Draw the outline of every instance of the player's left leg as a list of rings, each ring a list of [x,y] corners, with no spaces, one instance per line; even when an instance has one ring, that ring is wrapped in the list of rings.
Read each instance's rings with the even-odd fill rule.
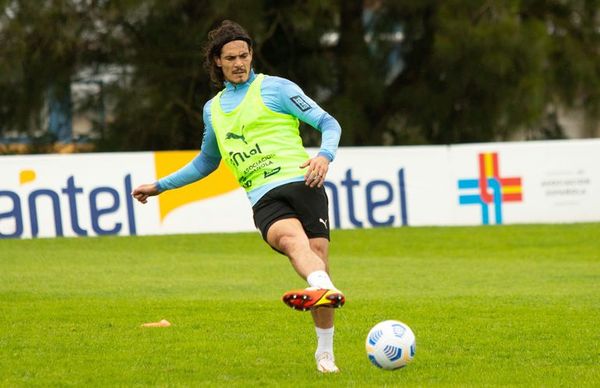
[[[315,357],[317,364],[317,369],[324,373],[331,373],[340,372],[335,363],[333,348],[334,324],[334,308],[316,308],[311,310],[317,336],[317,348],[315,353]],[[328,257],[329,245],[329,241],[324,238],[313,238],[309,240],[310,242],[311,250],[316,253],[323,262],[325,266],[325,271],[329,273]]]
[[[326,329],[333,328],[334,320],[334,309],[328,308],[316,308],[311,310],[311,311],[316,327]],[[309,240],[311,250],[320,258],[324,265],[325,272],[329,275],[329,264],[328,260],[329,248],[329,241],[324,238],[313,238]],[[315,285],[320,288],[326,288],[327,284],[320,285]],[[318,283],[319,279],[310,279],[314,282]]]

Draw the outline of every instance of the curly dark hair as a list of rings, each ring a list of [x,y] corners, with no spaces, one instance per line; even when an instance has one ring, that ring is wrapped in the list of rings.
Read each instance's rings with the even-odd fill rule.
[[[228,20],[224,20],[219,26],[208,33],[208,41],[204,49],[204,67],[209,74],[212,82],[218,87],[222,87],[225,79],[221,68],[216,65],[215,58],[220,56],[222,48],[225,44],[235,40],[240,40],[244,41],[248,44],[248,48],[252,51],[252,41],[250,37],[243,27],[232,21]]]

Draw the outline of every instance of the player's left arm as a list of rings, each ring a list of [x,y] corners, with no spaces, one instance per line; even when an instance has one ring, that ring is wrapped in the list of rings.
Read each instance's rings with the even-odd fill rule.
[[[306,184],[312,187],[316,186],[321,187],[325,180],[329,165],[335,158],[341,135],[341,127],[336,119],[323,109],[313,100],[305,94],[299,86],[289,80],[277,77],[270,77],[265,80],[262,92],[265,103],[269,108],[280,113],[290,114],[321,132],[321,144],[318,154],[302,164],[300,168],[306,168],[305,178]]]

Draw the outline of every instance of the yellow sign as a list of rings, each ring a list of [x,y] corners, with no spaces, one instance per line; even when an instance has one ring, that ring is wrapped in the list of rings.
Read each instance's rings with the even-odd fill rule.
[[[161,223],[170,212],[186,204],[221,195],[237,189],[240,187],[233,175],[223,162],[217,169],[207,177],[199,181],[177,189],[167,191],[161,194],[158,198],[160,214]],[[156,174],[157,178],[162,178],[174,172],[188,163],[199,153],[196,151],[162,151],[154,153]]]

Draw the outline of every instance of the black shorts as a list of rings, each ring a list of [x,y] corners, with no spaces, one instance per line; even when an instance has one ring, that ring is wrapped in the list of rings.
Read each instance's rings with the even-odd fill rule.
[[[312,188],[306,185],[304,181],[290,183],[274,188],[268,192],[253,206],[254,222],[256,226],[260,231],[265,241],[267,241],[267,232],[270,226],[275,222],[282,219],[295,218],[300,221],[306,233],[309,238],[321,237],[330,239],[328,209],[328,199],[324,187],[319,188],[317,187]]]

